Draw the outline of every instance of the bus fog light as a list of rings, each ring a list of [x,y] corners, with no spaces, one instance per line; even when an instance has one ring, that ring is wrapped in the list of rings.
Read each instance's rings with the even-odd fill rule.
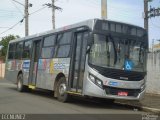
[[[98,79],[96,79],[96,84],[101,87],[103,86],[102,81]]]

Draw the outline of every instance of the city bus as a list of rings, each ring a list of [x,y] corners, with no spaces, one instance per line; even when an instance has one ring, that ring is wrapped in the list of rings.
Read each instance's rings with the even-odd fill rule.
[[[17,85],[17,90],[21,92],[30,89],[41,89],[53,91],[54,97],[56,97],[59,101],[64,102],[68,101],[71,96],[77,96],[93,98],[101,98],[111,100],[119,99],[132,100],[140,100],[144,96],[146,84],[146,73],[147,75],[146,67],[148,47],[148,36],[146,30],[141,27],[125,23],[107,20],[97,19],[91,19],[79,23],[67,26],[57,29],[26,37],[10,41],[6,61],[6,72],[5,76],[7,80],[11,81]]]

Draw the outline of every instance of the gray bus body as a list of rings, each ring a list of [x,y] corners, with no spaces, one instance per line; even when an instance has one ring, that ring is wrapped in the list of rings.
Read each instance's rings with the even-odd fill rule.
[[[10,41],[8,51],[6,62],[6,72],[5,76],[7,80],[17,83],[17,78],[19,74],[23,74],[23,85],[27,86],[31,88],[40,88],[55,91],[59,78],[65,77],[67,85],[67,94],[74,94],[84,96],[100,97],[101,98],[117,99],[140,100],[144,95],[145,90],[146,66],[146,56],[148,48],[148,41],[146,31],[142,28],[135,26],[118,22],[109,21],[105,20],[94,19],[68,26],[58,29],[49,31],[44,33],[26,37],[15,40]]]

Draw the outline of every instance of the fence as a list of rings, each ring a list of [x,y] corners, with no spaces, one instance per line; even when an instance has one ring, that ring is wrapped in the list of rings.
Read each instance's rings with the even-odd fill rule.
[[[160,94],[160,52],[151,52],[153,53],[149,53],[148,56],[147,72],[147,85],[146,83],[147,87],[147,93],[158,94]]]
[[[3,79],[4,78],[5,70],[5,62],[4,64],[1,60],[0,62],[0,79]]]

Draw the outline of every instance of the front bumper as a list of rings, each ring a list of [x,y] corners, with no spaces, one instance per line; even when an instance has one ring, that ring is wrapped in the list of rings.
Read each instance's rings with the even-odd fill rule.
[[[141,91],[142,90],[137,91],[134,89],[122,89],[125,91],[130,90],[133,92],[135,91],[135,95],[134,93],[130,94],[132,93],[129,91],[129,95],[127,96],[119,96],[115,94],[113,93],[115,92],[107,92],[105,88],[103,89],[99,87],[91,81],[89,80],[87,80],[85,85],[84,92],[83,94],[89,96],[103,98],[112,99],[116,99],[131,100],[139,100],[143,99],[145,93],[145,89]],[[121,88],[116,88],[117,90],[121,90]]]

